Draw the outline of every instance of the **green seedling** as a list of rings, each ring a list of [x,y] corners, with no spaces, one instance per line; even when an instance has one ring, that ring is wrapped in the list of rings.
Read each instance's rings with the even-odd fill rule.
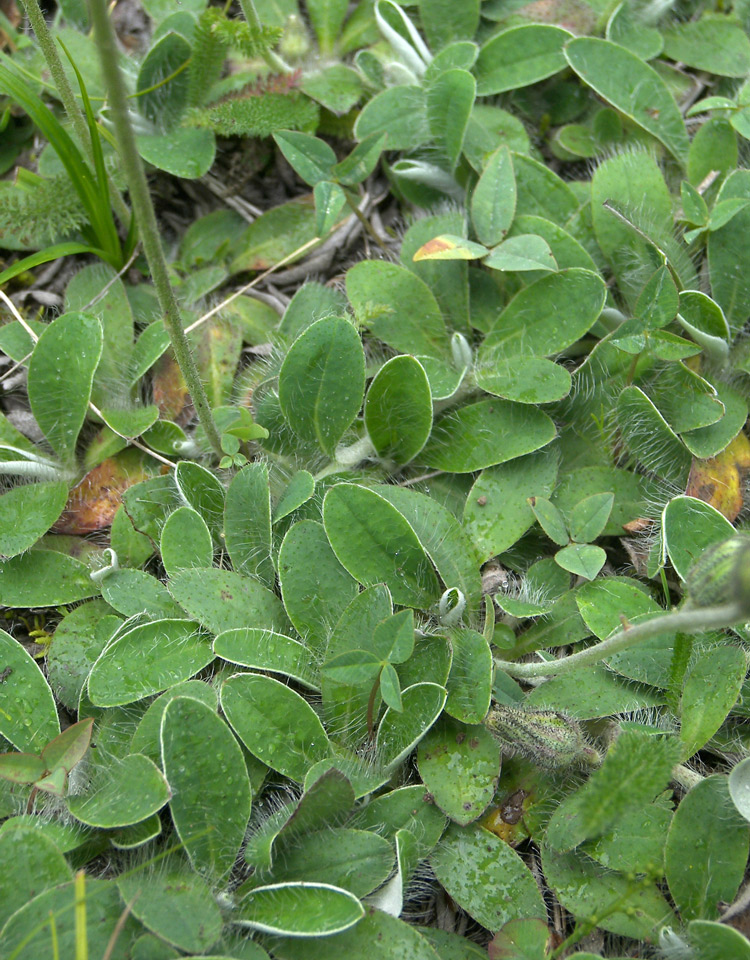
[[[414,632],[413,615],[410,610],[405,610],[379,623],[372,636],[373,650],[352,650],[334,657],[323,666],[322,671],[325,676],[339,683],[357,686],[371,684],[367,705],[366,718],[368,734],[372,740],[375,733],[375,710],[378,693],[387,706],[398,712],[403,710],[400,681],[395,666],[408,660],[414,649]]]
[[[603,549],[590,543],[601,534],[607,524],[614,502],[614,493],[602,493],[586,498],[578,503],[572,513],[568,524],[559,509],[547,498],[535,497],[529,498],[529,504],[537,520],[544,531],[553,541],[563,547],[555,555],[555,562],[564,569],[588,579],[594,579],[606,560],[606,555]]]
[[[65,797],[68,777],[73,768],[83,759],[89,747],[94,723],[93,719],[86,719],[72,725],[48,743],[38,755],[29,753],[6,753],[0,755],[0,778],[15,784],[29,785],[32,787],[27,806],[27,812],[33,811],[35,795],[41,791],[60,797]]]
[[[387,141],[387,133],[373,133],[359,142],[345,159],[338,161],[332,148],[323,140],[304,133],[288,130],[274,133],[274,139],[288,162],[304,181],[313,187],[316,215],[316,232],[318,236],[325,236],[335,227],[345,205],[361,219],[372,235],[376,236],[359,210],[357,197],[352,189],[362,183],[371,175],[378,163]]]

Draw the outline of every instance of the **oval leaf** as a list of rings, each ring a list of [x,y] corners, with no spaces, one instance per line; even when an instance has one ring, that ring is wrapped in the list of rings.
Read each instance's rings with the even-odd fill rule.
[[[372,134],[387,134],[386,146],[390,150],[410,150],[429,139],[430,133],[427,117],[425,93],[421,86],[403,84],[396,87],[384,90],[372,98],[359,113],[354,128],[354,135],[360,141]]]
[[[516,203],[516,186],[511,154],[505,146],[498,149],[490,156],[472,195],[471,206],[472,221],[480,241],[490,247],[501,242],[507,234],[514,219]]]
[[[391,484],[382,484],[376,488],[377,492],[394,506],[408,521],[437,570],[445,586],[459,588],[464,594],[470,606],[479,602],[481,595],[480,560],[472,542],[452,512],[436,500],[412,489]]]
[[[173,475],[175,485],[183,503],[191,507],[201,515],[214,536],[218,538],[222,532],[225,491],[221,483],[213,473],[200,465],[189,461],[182,461],[177,464]]]
[[[259,670],[282,674],[290,677],[308,688],[315,690],[319,689],[319,685],[308,648],[297,640],[272,631],[248,627],[225,631],[217,636],[214,642],[214,651],[216,655],[229,662]]]
[[[587,333],[599,316],[606,300],[606,285],[598,274],[578,268],[571,268],[539,279],[519,292],[504,309],[486,337],[480,353],[480,362],[490,363],[496,354],[507,357],[524,356],[546,357],[563,351]]]
[[[152,761],[140,754],[131,754],[106,765],[96,768],[88,791],[84,794],[69,797],[67,802],[70,813],[81,822],[93,827],[110,828],[125,826],[141,822],[162,808],[169,801],[170,791],[164,775]]]
[[[332,550],[321,523],[311,520],[302,520],[292,525],[283,540],[278,558],[279,578],[285,607],[291,621],[311,649],[324,649],[329,637],[330,626],[338,620],[346,607],[358,592],[357,582],[343,567]]]
[[[664,51],[668,57],[694,68],[721,76],[744,78],[750,73],[750,41],[739,23],[733,23],[727,18],[702,17],[697,21],[670,24],[663,32]]]
[[[454,822],[465,825],[477,819],[492,801],[500,772],[500,744],[482,725],[466,726],[448,718],[442,718],[428,733],[418,746],[419,772],[427,789],[432,795],[436,803]]]
[[[56,606],[75,602],[99,595],[101,591],[99,584],[90,579],[90,570],[85,563],[57,550],[37,549],[17,556],[0,564],[0,604],[11,607],[22,608]]]
[[[446,413],[436,421],[431,436],[420,457],[421,462],[430,467],[457,473],[470,473],[523,456],[548,444],[556,435],[554,423],[546,414],[534,407],[498,399],[477,402]]]
[[[184,127],[176,127],[167,134],[142,134],[137,137],[138,151],[143,159],[159,169],[178,177],[189,179],[197,179],[207,173],[214,161],[216,150],[216,140],[213,131],[206,129],[195,129]]]
[[[369,387],[364,409],[365,427],[380,457],[389,458],[400,464],[405,464],[417,455],[428,439],[432,425],[432,396],[426,372],[420,362],[412,356],[403,355],[391,358],[378,372]]]
[[[0,877],[0,929],[14,912],[45,890],[71,880],[71,871],[62,853],[53,841],[39,831],[26,826],[18,826],[3,831],[0,835],[0,859],[4,865]]]
[[[371,831],[328,827],[323,829],[307,832],[295,838],[294,844],[285,849],[283,857],[276,860],[273,866],[273,873],[275,881],[290,881],[323,882],[342,888],[359,897],[365,896],[387,879],[394,865],[393,847],[386,839]]]
[[[152,619],[182,619],[182,610],[172,598],[164,585],[147,571],[128,568],[121,568],[110,573],[103,582],[102,593],[108,604],[125,617],[130,617],[143,614]]]
[[[209,567],[213,559],[213,546],[210,532],[201,515],[190,507],[181,507],[171,513],[162,529],[160,550],[164,567],[169,577],[181,569],[195,567]]]
[[[370,329],[371,333],[400,352],[442,358],[450,356],[450,344],[444,320],[435,296],[425,282],[404,267],[384,261],[363,261],[350,269],[346,276],[346,291],[358,322]]]
[[[274,587],[275,575],[271,558],[271,508],[267,464],[257,462],[248,464],[237,473],[227,489],[224,510],[224,538],[235,572],[257,576],[267,587]]]
[[[730,797],[727,777],[714,774],[695,785],[680,803],[671,823],[665,853],[666,875],[671,893],[683,919],[717,919],[719,915],[718,905],[721,901],[732,902],[743,877],[750,840],[750,826],[736,809]]]
[[[431,132],[442,155],[446,157],[453,171],[460,159],[465,133],[476,95],[476,80],[466,69],[453,68],[442,71],[431,83],[427,92],[427,114]]]
[[[572,383],[571,375],[564,366],[541,357],[518,357],[504,358],[500,356],[493,358],[492,363],[485,363],[476,370],[477,382],[487,393],[520,403],[536,404],[553,402],[567,396],[571,389]]]
[[[450,638],[453,655],[451,669],[446,685],[448,693],[446,712],[453,717],[466,723],[473,724],[481,722],[489,711],[492,685],[493,665],[491,649],[485,637],[476,631],[468,628],[459,628],[450,632]]]
[[[735,531],[731,523],[715,508],[701,500],[686,496],[676,496],[668,503],[663,511],[662,524],[666,549],[672,564],[680,578],[684,580],[690,568],[707,548],[734,535]]]
[[[364,393],[365,373],[364,353],[359,335],[353,325],[343,318],[329,317],[318,321],[306,329],[290,348],[279,373],[279,400],[283,413],[293,430],[303,439],[317,442],[325,453],[332,454],[336,445],[359,411]]]
[[[244,838],[251,807],[251,789],[241,748],[225,722],[212,708],[190,697],[177,697],[167,704],[161,723],[161,748],[163,767],[173,795],[169,806],[177,832],[194,867],[200,873],[219,878],[225,876],[232,868]],[[179,944],[184,949],[197,949]]]
[[[597,93],[662,143],[682,163],[686,162],[689,143],[682,115],[664,81],[656,71],[632,52],[610,41],[591,37],[579,37],[570,41],[564,48],[565,57],[578,76]]]
[[[571,39],[572,33],[554,25],[534,23],[521,25],[504,31],[493,37],[481,48],[476,65],[478,94],[484,96],[499,93],[536,83],[565,68],[564,44]]]
[[[495,247],[484,260],[485,265],[493,269],[507,272],[556,271],[558,267],[557,263],[547,242],[543,237],[532,234],[516,234]]]
[[[684,758],[690,758],[717,732],[737,700],[742,687],[747,669],[747,660],[744,651],[733,645],[723,645],[699,651],[685,678],[680,707],[680,739],[684,747]]]
[[[30,547],[45,534],[60,516],[68,498],[68,484],[60,481],[25,484],[0,495],[0,557],[11,557],[21,553]]]
[[[287,882],[255,888],[245,899],[238,910],[242,916],[234,921],[245,927],[267,933],[301,937],[327,936],[349,929],[364,916],[364,909],[357,898],[346,890],[323,883]]]
[[[274,594],[255,580],[230,571],[216,568],[194,568],[181,571],[169,581],[169,591],[180,606],[212,633],[217,634],[229,629],[246,626],[276,629],[284,632],[289,626],[282,604]]]
[[[67,464],[74,460],[76,442],[87,412],[95,372],[102,352],[103,342],[102,326],[98,319],[83,313],[68,313],[60,316],[49,324],[38,340],[28,367],[28,395],[32,411],[41,430],[61,460]]]
[[[92,703],[108,707],[131,703],[166,689],[175,684],[188,679],[206,666],[214,657],[208,638],[193,621],[165,619],[140,625],[120,635],[102,654],[96,662],[89,677],[88,690]]]
[[[4,631],[0,630],[0,673],[4,677],[0,687],[0,699],[3,705],[0,715],[0,733],[20,751],[40,752],[45,745],[60,733],[60,726],[52,693],[36,661],[29,655],[21,644]]]
[[[157,872],[134,871],[128,876],[118,879],[117,884],[125,902],[132,905],[133,915],[162,939],[193,955],[207,951],[220,939],[222,927],[222,917],[211,890],[200,878],[181,871],[170,870]]]
[[[312,764],[326,757],[329,751],[328,738],[316,713],[304,699],[289,687],[268,677],[252,674],[238,674],[225,681],[221,690],[221,706],[231,725],[250,752],[272,768],[298,782],[303,782],[307,771]]]
[[[458,904],[487,929],[495,932],[510,920],[519,918],[546,917],[546,911],[534,878],[517,853],[505,842],[478,825],[463,827],[452,825],[446,833],[438,850],[433,854],[430,863],[440,883]]]
[[[391,708],[387,709],[379,726],[376,741],[376,749],[380,760],[386,768],[392,768],[406,757],[436,721],[443,709],[447,696],[445,688],[433,683],[417,683],[402,691],[403,711],[396,711]]]
[[[356,484],[338,484],[327,492],[323,506],[323,516],[326,533],[336,556],[353,577],[366,585],[387,583],[395,602],[417,608],[427,607],[438,597],[440,589],[434,570],[412,527],[398,510],[373,491]]]

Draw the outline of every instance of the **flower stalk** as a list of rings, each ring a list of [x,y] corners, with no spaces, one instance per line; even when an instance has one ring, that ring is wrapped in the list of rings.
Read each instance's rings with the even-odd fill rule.
[[[713,629],[720,629],[750,620],[750,535],[739,533],[709,547],[687,573],[685,580],[688,596],[681,609],[631,625],[623,617],[623,626],[621,630],[598,643],[565,658],[539,663],[519,663],[495,659],[496,667],[518,679],[559,676],[581,667],[593,664],[629,648],[642,641],[666,632],[691,634]]]
[[[240,5],[244,16],[252,30],[256,33],[260,33],[262,25],[253,0],[240,0]],[[291,73],[291,68],[284,61],[281,57],[272,50],[265,50],[263,53],[263,58],[271,70],[277,73]]]
[[[126,91],[119,68],[116,40],[105,0],[91,0],[90,11],[104,79],[112,110],[112,115],[118,146],[136,220],[139,225],[143,248],[154,283],[162,313],[163,321],[198,416],[211,446],[218,457],[223,456],[218,430],[183,327],[175,294],[169,279],[166,261],[162,247],[152,201],[128,112]]]
[[[495,666],[516,679],[528,679],[542,677],[561,676],[581,667],[593,664],[629,648],[646,639],[668,632],[685,632],[690,633],[725,627],[747,620],[747,611],[742,604],[735,602],[704,608],[682,609],[635,624],[626,623],[621,630],[597,644],[564,658],[550,661],[531,663],[519,663],[495,659]]]
[[[48,28],[45,18],[37,0],[20,0],[21,6],[29,19],[66,113],[80,142],[86,151],[89,161],[93,163],[91,141],[86,121],[63,67],[56,45]],[[125,229],[129,228],[131,214],[112,180],[108,177],[111,201],[117,215]]]

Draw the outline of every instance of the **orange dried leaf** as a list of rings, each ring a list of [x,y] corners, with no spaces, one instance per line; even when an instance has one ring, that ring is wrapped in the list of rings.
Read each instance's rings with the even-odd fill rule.
[[[161,419],[171,420],[183,426],[190,422],[194,414],[192,403],[189,393],[180,369],[171,351],[163,355],[155,365],[152,375],[152,391],[153,401],[158,407]]]
[[[490,251],[482,245],[451,234],[445,234],[434,238],[418,249],[412,258],[415,263],[423,260],[472,260],[481,258],[487,255]]]
[[[750,470],[750,440],[744,433],[740,433],[728,446],[724,452],[730,452],[734,458],[737,465],[741,471]]]
[[[705,460],[694,459],[688,480],[686,494],[708,503],[720,512],[731,522],[735,520],[744,506],[743,485],[743,476],[750,468],[750,441],[744,433],[740,433],[717,457]]]
[[[653,524],[653,520],[646,518],[637,518],[622,525],[623,529],[628,533],[632,534],[641,532],[649,528]]]
[[[55,533],[82,535],[109,527],[122,501],[122,495],[127,488],[153,475],[153,471],[147,469],[140,452],[131,448],[105,460],[86,475],[71,491],[65,510],[53,529]]]

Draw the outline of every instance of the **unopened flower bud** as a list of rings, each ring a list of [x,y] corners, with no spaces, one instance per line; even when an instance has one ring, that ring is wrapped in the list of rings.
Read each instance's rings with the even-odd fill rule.
[[[279,44],[279,49],[283,56],[293,60],[299,60],[306,56],[311,48],[311,41],[305,25],[299,16],[293,14],[288,17],[285,27],[284,35]]]
[[[704,607],[734,603],[738,604],[750,618],[750,536],[738,533],[726,540],[709,547],[689,570],[685,579],[689,605],[693,607]]]
[[[548,769],[598,766],[601,761],[600,755],[588,742],[579,724],[574,720],[556,711],[530,710],[502,705],[497,705],[491,708],[485,720],[486,727],[510,752],[520,754]]]

